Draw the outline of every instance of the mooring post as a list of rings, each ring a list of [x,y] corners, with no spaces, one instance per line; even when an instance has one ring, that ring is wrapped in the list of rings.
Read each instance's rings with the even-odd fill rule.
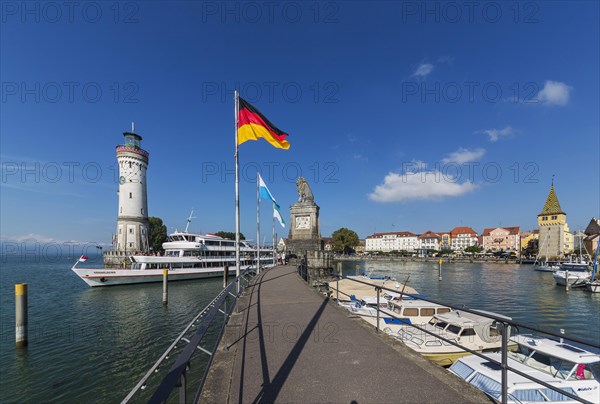
[[[224,267],[223,282],[223,288],[226,288],[228,284],[228,277],[229,267],[227,265]]]
[[[359,274],[360,265],[358,264],[356,264],[355,267],[355,275],[358,276]]]
[[[567,269],[565,272],[565,290],[568,291],[569,291],[569,272]]]
[[[439,259],[438,264],[438,280],[441,281],[442,281],[442,266],[443,260],[441,259]]]
[[[509,336],[509,327],[508,323],[504,322],[502,324],[502,333],[501,337],[502,339],[501,362],[501,384],[502,388],[501,399],[503,404],[507,403],[507,398],[508,380],[507,369],[508,365],[507,360],[508,342]]]
[[[376,288],[377,294],[377,320],[376,331],[379,332],[380,330],[380,325],[379,327],[380,321],[380,288]]]
[[[162,301],[164,305],[168,305],[168,269],[163,269],[163,288]]]
[[[15,323],[16,345],[17,348],[26,347],[28,344],[28,319],[27,284],[15,284],[15,304],[16,312]]]

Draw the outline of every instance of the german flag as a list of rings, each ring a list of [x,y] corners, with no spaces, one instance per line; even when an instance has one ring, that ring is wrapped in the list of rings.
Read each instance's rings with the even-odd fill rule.
[[[273,146],[279,148],[287,150],[290,146],[289,142],[285,139],[289,135],[280,130],[274,125],[257,109],[240,97],[238,97],[239,102],[238,125],[238,145],[250,140],[257,140],[262,137]]]

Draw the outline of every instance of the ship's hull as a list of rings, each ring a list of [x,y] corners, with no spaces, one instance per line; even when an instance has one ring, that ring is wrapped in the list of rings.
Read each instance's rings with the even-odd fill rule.
[[[73,268],[72,270],[87,284],[92,287],[112,286],[121,285],[146,283],[159,282],[163,282],[163,272],[161,269],[143,270],[120,269],[98,268],[94,269],[84,268]],[[183,269],[180,268],[176,269],[172,269],[168,271],[168,281],[190,280],[217,277],[222,277],[224,272],[222,268],[199,269],[195,268]],[[229,268],[229,276],[235,276],[235,268]]]

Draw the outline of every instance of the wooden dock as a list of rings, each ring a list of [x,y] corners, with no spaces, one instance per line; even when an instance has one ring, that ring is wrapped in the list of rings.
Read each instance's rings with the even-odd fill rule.
[[[280,402],[345,403],[490,403],[489,399],[481,392],[382,333],[378,333],[364,322],[306,285],[300,278],[293,266],[279,266],[265,272],[256,278],[239,302],[215,357],[202,393],[201,402],[220,403],[267,403]]]

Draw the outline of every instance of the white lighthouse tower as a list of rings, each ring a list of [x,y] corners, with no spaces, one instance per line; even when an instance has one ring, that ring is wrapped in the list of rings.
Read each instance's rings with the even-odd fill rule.
[[[132,123],[132,131],[124,133],[124,144],[116,146],[116,153],[119,169],[119,190],[118,217],[116,239],[116,251],[129,254],[137,252],[149,251],[149,229],[146,178],[149,158],[149,153],[141,148],[142,137],[135,133]]]

